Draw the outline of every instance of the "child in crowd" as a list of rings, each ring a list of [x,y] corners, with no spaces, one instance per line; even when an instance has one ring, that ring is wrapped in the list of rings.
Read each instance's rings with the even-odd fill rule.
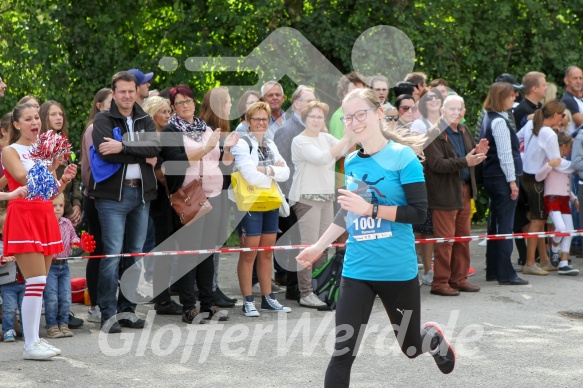
[[[20,311],[25,291],[25,281],[17,266],[15,256],[3,256],[3,247],[2,232],[4,227],[5,213],[3,210],[0,214],[0,292],[3,298],[2,311],[2,333],[4,342],[14,342],[17,335],[15,328],[15,320],[17,311]]]
[[[555,231],[560,232],[569,231],[574,229],[569,201],[573,202],[577,209],[579,208],[577,197],[570,190],[571,174],[573,170],[570,162],[564,159],[570,155],[572,147],[573,139],[567,132],[558,132],[558,139],[561,155],[561,157],[550,161],[543,166],[536,175],[536,180],[540,181],[544,180],[544,198],[545,210],[549,215],[555,227]],[[551,247],[551,262],[554,267],[559,267],[558,270],[559,275],[566,275],[575,276],[579,274],[579,270],[569,265],[568,261],[570,248],[572,237],[567,236],[563,237],[553,237]],[[561,253],[559,256],[559,247]]]
[[[43,297],[45,305],[45,318],[47,326],[47,334],[49,338],[73,337],[73,333],[68,326],[69,320],[69,313],[71,305],[71,292],[70,273],[68,265],[68,259],[63,259],[69,256],[72,248],[79,245],[80,241],[70,220],[63,216],[65,205],[64,194],[60,193],[53,200],[54,211],[58,221],[64,248],[64,251],[54,256],[47,278]]]

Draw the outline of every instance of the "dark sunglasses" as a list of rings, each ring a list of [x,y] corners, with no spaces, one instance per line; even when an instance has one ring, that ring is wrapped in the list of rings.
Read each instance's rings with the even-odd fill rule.
[[[387,122],[398,121],[399,117],[397,116],[385,116],[385,119]]]
[[[437,100],[440,99],[437,95],[433,94],[429,95],[427,95],[426,99],[429,101],[433,100]]]

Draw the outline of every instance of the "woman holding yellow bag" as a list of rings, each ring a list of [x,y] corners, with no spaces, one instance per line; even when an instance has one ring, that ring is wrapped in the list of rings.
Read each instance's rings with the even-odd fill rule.
[[[270,189],[273,182],[282,182],[288,180],[290,172],[273,141],[264,136],[268,128],[271,111],[269,105],[264,102],[256,102],[248,108],[245,114],[245,121],[249,126],[248,131],[243,134],[236,145],[231,150],[235,159],[235,168],[246,182],[236,182],[254,190]],[[244,298],[243,309],[244,316],[255,317],[260,315],[256,308],[252,294],[252,274],[254,262],[257,256],[257,270],[262,297],[261,310],[271,312],[291,312],[290,308],[282,306],[276,299],[271,289],[272,269],[272,251],[263,251],[258,253],[254,251],[240,253],[237,271],[242,294]],[[246,212],[238,226],[241,247],[275,246],[278,229],[279,210],[277,206],[274,210],[257,211],[252,208]],[[231,191],[230,196],[231,200],[235,201],[235,194]]]

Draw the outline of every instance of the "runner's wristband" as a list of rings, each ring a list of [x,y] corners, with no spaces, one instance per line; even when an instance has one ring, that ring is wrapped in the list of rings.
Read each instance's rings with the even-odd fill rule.
[[[378,214],[379,205],[377,204],[373,204],[372,212],[371,217],[374,219],[376,219]]]

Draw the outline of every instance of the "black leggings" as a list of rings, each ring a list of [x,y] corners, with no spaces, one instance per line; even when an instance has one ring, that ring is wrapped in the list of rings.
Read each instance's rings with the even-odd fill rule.
[[[349,387],[351,368],[354,361],[371,314],[376,295],[378,294],[388,315],[402,352],[409,358],[414,358],[429,350],[431,337],[425,338],[425,330],[420,328],[420,294],[418,278],[407,281],[366,281],[343,277],[341,281],[341,286],[336,309],[336,336],[335,351],[328,365],[325,378],[325,387],[330,388]],[[353,328],[353,334],[346,340],[347,333],[345,324]]]

